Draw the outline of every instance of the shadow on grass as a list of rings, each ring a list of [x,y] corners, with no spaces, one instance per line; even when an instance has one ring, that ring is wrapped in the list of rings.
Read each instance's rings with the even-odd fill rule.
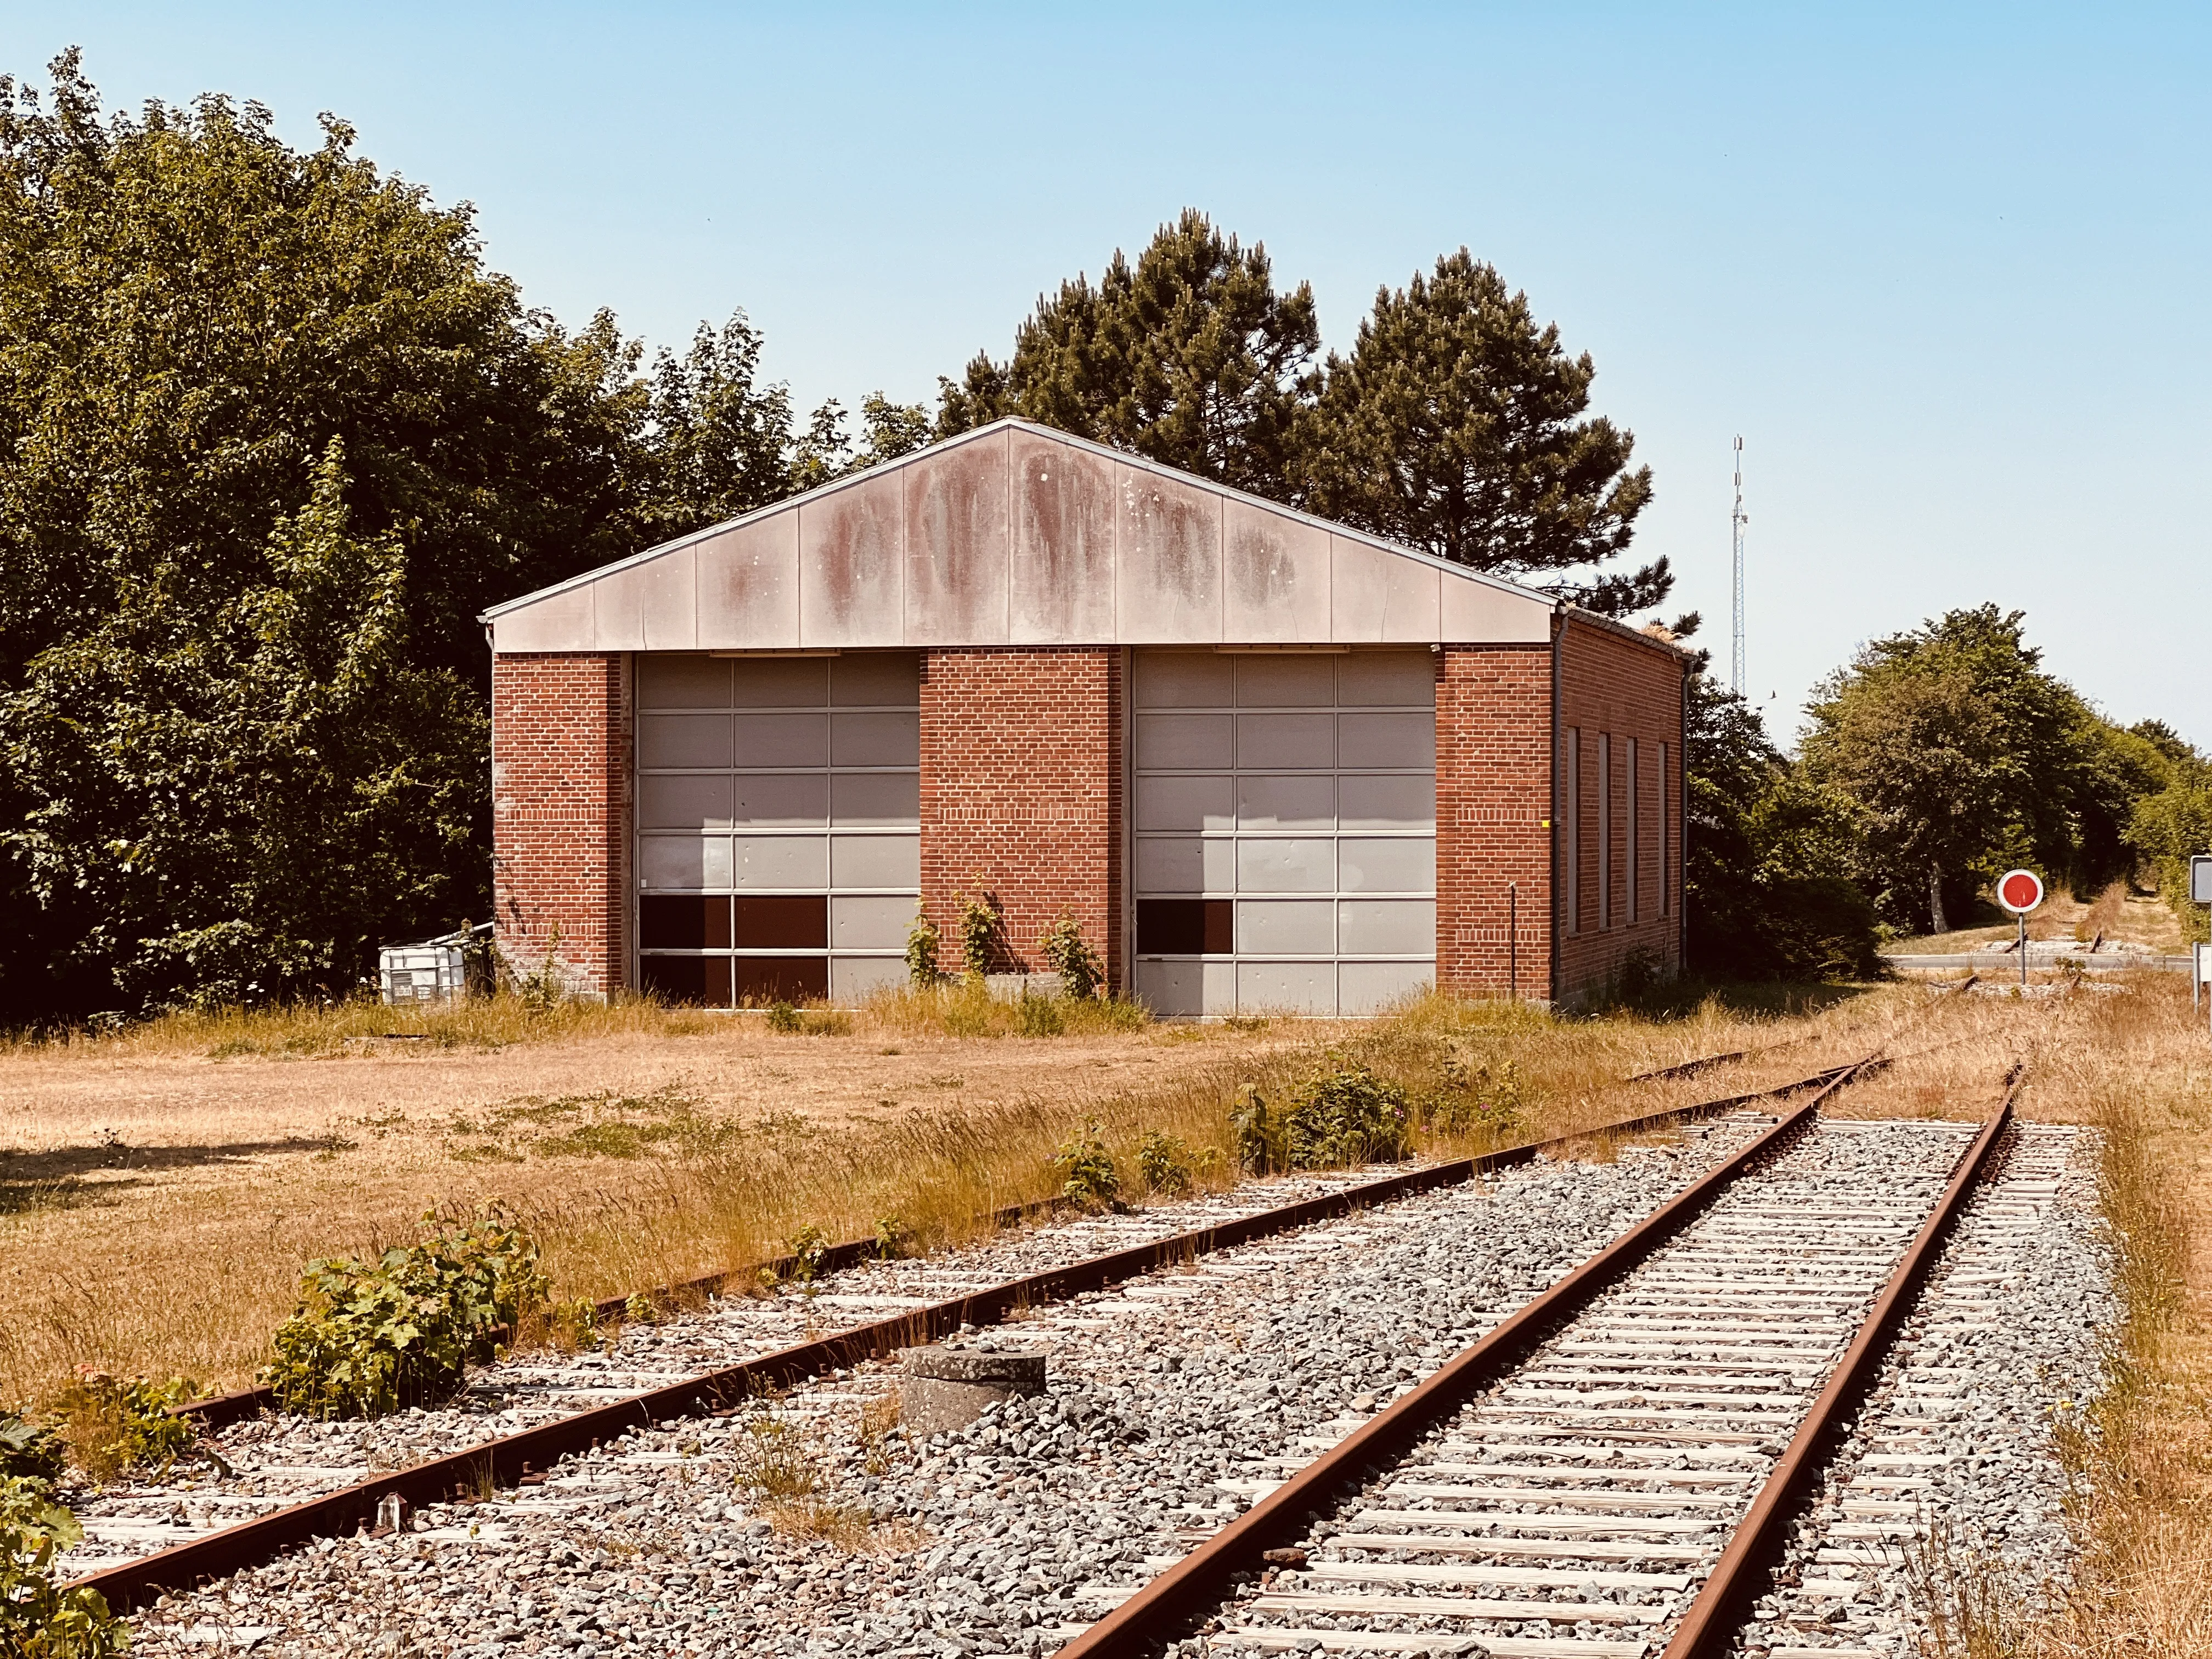
[[[251,1158],[272,1154],[319,1154],[347,1149],[349,1144],[329,1137],[289,1137],[277,1140],[210,1145],[132,1146],[113,1139],[33,1153],[0,1150],[0,1190],[52,1185],[76,1180],[95,1170],[163,1171],[236,1163]]]

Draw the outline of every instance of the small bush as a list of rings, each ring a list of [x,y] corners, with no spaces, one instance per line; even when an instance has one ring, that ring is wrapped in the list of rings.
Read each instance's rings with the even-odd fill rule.
[[[1376,1076],[1363,1064],[1336,1059],[1330,1069],[1310,1078],[1298,1086],[1285,1115],[1284,1131],[1290,1168],[1322,1169],[1401,1159],[1410,1152],[1411,1104],[1401,1088]]]
[[[276,1359],[264,1376],[286,1411],[319,1418],[370,1417],[448,1397],[460,1387],[467,1361],[490,1357],[495,1335],[504,1327],[510,1334],[527,1316],[542,1316],[550,1287],[534,1239],[504,1212],[491,1207],[464,1224],[428,1212],[423,1239],[414,1247],[392,1249],[373,1261],[335,1258],[314,1262],[303,1276],[299,1309],[275,1334]]]
[[[963,970],[969,976],[980,978],[988,973],[994,957],[994,947],[1000,921],[997,905],[983,887],[980,874],[974,878],[974,890],[962,902],[959,926],[962,942]]]
[[[763,1413],[747,1421],[744,1434],[733,1441],[738,1487],[763,1498],[787,1503],[811,1497],[819,1488],[823,1476],[820,1453],[800,1426]]]
[[[767,1015],[767,1024],[771,1031],[787,1034],[795,1034],[802,1030],[802,1022],[797,1009],[789,1002],[781,1000],[771,1004]]]
[[[169,1408],[202,1396],[204,1391],[198,1383],[179,1377],[160,1385],[142,1377],[119,1379],[93,1368],[82,1368],[57,1402],[73,1462],[94,1480],[106,1481],[133,1468],[161,1474],[193,1450],[200,1426],[192,1417],[172,1414]]]
[[[1073,915],[1065,909],[1039,940],[1039,951],[1047,965],[1060,975],[1064,995],[1078,1001],[1093,1000],[1099,994],[1105,980],[1104,967],[1096,951],[1085,940]]]
[[[1187,1194],[1192,1188],[1196,1159],[1188,1143],[1172,1134],[1156,1130],[1147,1132],[1140,1139],[1137,1153],[1139,1172],[1147,1190],[1164,1196],[1177,1197]]]
[[[918,903],[915,919],[909,929],[905,944],[905,960],[910,982],[916,988],[930,988],[937,984],[940,976],[939,960],[941,946],[940,932]]]
[[[802,1011],[786,1000],[771,1004],[767,1013],[767,1023],[771,1031],[784,1034],[800,1034],[811,1036],[839,1036],[849,1034],[854,1027],[849,1015],[836,1010]]]
[[[1057,1036],[1065,1031],[1065,1024],[1059,1009],[1051,999],[1035,995],[1024,987],[1017,1002],[1018,1030],[1021,1036],[1031,1037]]]
[[[1457,1054],[1445,1058],[1437,1090],[1423,1103],[1419,1115],[1424,1127],[1455,1137],[1483,1133],[1496,1146],[1524,1137],[1528,1132],[1523,1087],[1515,1062],[1508,1058],[1494,1071],[1486,1060],[1470,1069]]]
[[[1111,1207],[1120,1194],[1120,1175],[1103,1140],[1102,1126],[1094,1121],[1088,1124],[1083,1134],[1057,1148],[1050,1159],[1053,1172],[1062,1179],[1061,1195],[1091,1210]]]
[[[15,1413],[0,1412],[0,1480],[13,1479],[53,1482],[61,1479],[66,1449],[61,1436],[52,1428],[31,1423]]]
[[[800,1228],[790,1239],[790,1248],[794,1261],[793,1277],[803,1284],[811,1283],[819,1274],[823,1259],[830,1245],[830,1237],[821,1227],[809,1224]]]
[[[0,1652],[13,1659],[106,1659],[128,1649],[129,1630],[96,1591],[58,1585],[52,1571],[54,1557],[82,1540],[82,1531],[70,1510],[56,1500],[48,1480],[21,1474],[0,1474]]]
[[[910,1252],[914,1241],[914,1230],[896,1215],[878,1218],[875,1225],[875,1238],[880,1259],[887,1261],[902,1258]]]

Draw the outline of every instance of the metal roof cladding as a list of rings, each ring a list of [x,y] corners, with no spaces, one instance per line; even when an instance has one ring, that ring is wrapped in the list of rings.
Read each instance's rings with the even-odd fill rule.
[[[1060,432],[1009,418],[486,611],[496,652],[757,650],[1060,644],[1320,645],[1547,642],[1561,604],[1551,596]]]

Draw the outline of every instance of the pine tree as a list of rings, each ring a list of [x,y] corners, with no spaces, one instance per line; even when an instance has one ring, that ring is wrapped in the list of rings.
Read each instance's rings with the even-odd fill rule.
[[[1083,275],[1066,283],[1020,327],[1012,360],[1003,367],[979,354],[960,383],[941,380],[940,436],[1014,414],[1127,450],[1176,468],[1279,500],[1293,495],[1297,418],[1315,389],[1308,368],[1319,344],[1316,309],[1310,285],[1279,295],[1263,246],[1244,246],[1195,210],[1186,210],[1174,224],[1163,226],[1133,265],[1117,250],[1096,287]]]
[[[1438,258],[1431,279],[1417,274],[1405,290],[1382,289],[1348,358],[1329,355],[1323,392],[1300,433],[1301,494],[1313,511],[1483,571],[1527,579],[1607,563],[1624,554],[1653,487],[1649,467],[1629,468],[1633,437],[1601,416],[1585,417],[1595,368],[1589,356],[1567,356],[1555,325],[1537,325],[1524,293],[1510,292],[1495,269],[1461,251]],[[1660,604],[1672,583],[1663,558],[1629,574],[1604,574],[1558,589],[1588,608],[1618,616]]]

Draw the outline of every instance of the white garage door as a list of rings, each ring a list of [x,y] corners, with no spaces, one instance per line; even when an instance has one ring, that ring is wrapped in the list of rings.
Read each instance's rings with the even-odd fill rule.
[[[919,654],[892,651],[809,659],[721,659],[702,655],[648,654],[637,659],[637,854],[641,985],[672,1000],[723,1006],[829,996],[847,1000],[903,977],[902,948],[919,894]]]
[[[1146,650],[1135,653],[1133,736],[1136,990],[1158,1013],[1190,1015],[1282,1009],[1322,1014],[1360,1014],[1435,979],[1435,732],[1433,661],[1428,651],[1248,654]]]

